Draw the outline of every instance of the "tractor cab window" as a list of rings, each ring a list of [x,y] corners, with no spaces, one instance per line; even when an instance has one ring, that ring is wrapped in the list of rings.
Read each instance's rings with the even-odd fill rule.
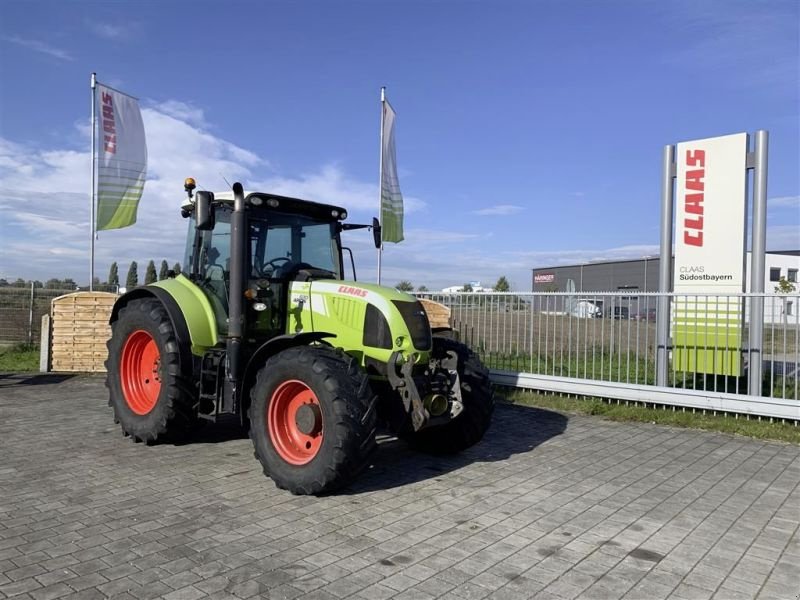
[[[250,219],[250,248],[252,263],[253,277],[277,279],[290,278],[301,270],[311,270],[339,279],[341,270],[335,223],[314,221],[299,215],[272,213],[267,220]]]
[[[198,232],[200,236],[199,256],[197,272],[197,279],[210,301],[215,314],[218,330],[222,333],[227,333],[228,297],[228,287],[230,279],[230,246],[231,240],[230,211],[222,209],[216,211],[216,223],[213,230]]]

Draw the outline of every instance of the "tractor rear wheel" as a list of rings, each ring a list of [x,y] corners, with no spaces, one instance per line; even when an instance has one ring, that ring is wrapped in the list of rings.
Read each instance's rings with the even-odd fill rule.
[[[433,336],[433,357],[444,358],[449,351],[455,352],[458,359],[457,371],[460,379],[460,389],[464,410],[451,421],[445,424],[423,429],[417,432],[402,436],[414,449],[433,454],[453,454],[470,447],[481,440],[490,424],[494,406],[493,391],[490,383],[488,371],[479,360],[478,356],[464,344],[448,338]]]
[[[300,346],[287,349],[271,357],[259,371],[252,389],[249,412],[250,436],[254,445],[256,458],[261,462],[265,474],[273,479],[278,487],[299,495],[316,494],[332,491],[345,485],[366,466],[368,458],[375,446],[375,414],[373,397],[367,375],[352,357],[326,346]]]
[[[171,321],[164,307],[158,300],[147,298],[131,301],[120,310],[118,318],[112,325],[112,335],[107,344],[108,350],[106,385],[109,391],[109,404],[114,410],[115,422],[119,423],[125,435],[129,435],[136,441],[152,443],[166,436],[179,437],[189,429],[196,417],[193,388],[181,368],[179,349]]]

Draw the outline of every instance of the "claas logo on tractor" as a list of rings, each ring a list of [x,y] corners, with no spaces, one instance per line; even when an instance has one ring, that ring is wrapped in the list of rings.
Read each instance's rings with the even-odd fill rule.
[[[261,192],[246,193],[238,182],[227,192],[214,193],[197,188],[196,180],[187,178],[181,213],[189,222],[188,256],[184,273],[128,292],[119,298],[112,312],[107,369],[109,403],[124,433],[137,441],[152,443],[189,435],[199,420],[215,421],[222,414],[233,414],[247,427],[263,471],[280,487],[297,494],[318,494],[346,486],[368,463],[378,426],[384,427],[418,449],[437,454],[458,452],[480,441],[490,423],[494,403],[487,371],[474,353],[445,329],[433,334],[425,309],[414,296],[393,289],[344,278],[345,255],[353,257],[340,238],[343,231],[379,227],[376,218],[371,225],[345,223],[347,211],[340,207]]]

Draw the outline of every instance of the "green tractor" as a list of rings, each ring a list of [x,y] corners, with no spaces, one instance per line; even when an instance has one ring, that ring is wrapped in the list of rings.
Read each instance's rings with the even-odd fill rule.
[[[341,232],[371,226],[345,224],[346,211],[339,207],[263,193],[245,193],[239,182],[225,195],[195,190],[195,181],[187,178],[182,215],[190,220],[183,273],[131,291],[118,298],[111,316],[112,336],[108,342],[107,385],[115,418],[126,435],[147,443],[184,436],[199,419],[214,421],[222,414],[235,414],[248,430],[264,472],[280,487],[296,494],[320,494],[346,485],[368,462],[379,423],[420,450],[438,454],[458,452],[478,442],[489,426],[494,404],[488,374],[475,354],[446,331],[432,330],[424,308],[413,296],[386,287],[344,280],[343,255],[348,254],[356,276],[351,251],[341,246]],[[380,243],[379,225],[373,220],[376,245]]]

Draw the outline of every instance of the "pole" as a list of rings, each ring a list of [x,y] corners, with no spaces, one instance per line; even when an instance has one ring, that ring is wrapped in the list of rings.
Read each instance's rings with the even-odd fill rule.
[[[95,254],[95,230],[96,182],[96,160],[95,156],[96,150],[95,145],[96,133],[95,129],[96,125],[96,120],[95,116],[96,110],[95,104],[96,100],[96,72],[91,74],[91,166],[90,223],[90,266],[89,291],[93,291],[93,284],[95,268],[94,264]]]
[[[751,297],[750,318],[750,351],[748,393],[754,396],[762,396],[762,390],[764,302],[765,282],[765,262],[768,160],[768,147],[769,135],[767,130],[758,130],[755,134],[753,173],[752,246],[750,284],[750,291],[754,294],[760,294]]]
[[[675,147],[671,145],[664,146],[662,166],[662,186],[661,190],[662,202],[660,246],[659,279],[659,294],[657,303],[656,324],[656,386],[663,386],[667,385],[670,306],[670,299],[668,295],[671,290],[672,250],[673,236],[673,202],[674,198],[673,183],[676,173],[674,160],[675,152]]]
[[[29,312],[28,337],[28,344],[32,344],[32,325],[33,321],[34,299],[34,283],[32,280],[31,283],[30,297]]]
[[[379,222],[382,227],[382,210],[383,172],[383,148],[384,144],[383,139],[385,112],[385,86],[381,86],[381,113],[380,130],[379,187],[379,201],[378,214]],[[383,246],[382,241],[378,249],[378,261],[377,284],[381,285],[382,265],[382,258]]]

